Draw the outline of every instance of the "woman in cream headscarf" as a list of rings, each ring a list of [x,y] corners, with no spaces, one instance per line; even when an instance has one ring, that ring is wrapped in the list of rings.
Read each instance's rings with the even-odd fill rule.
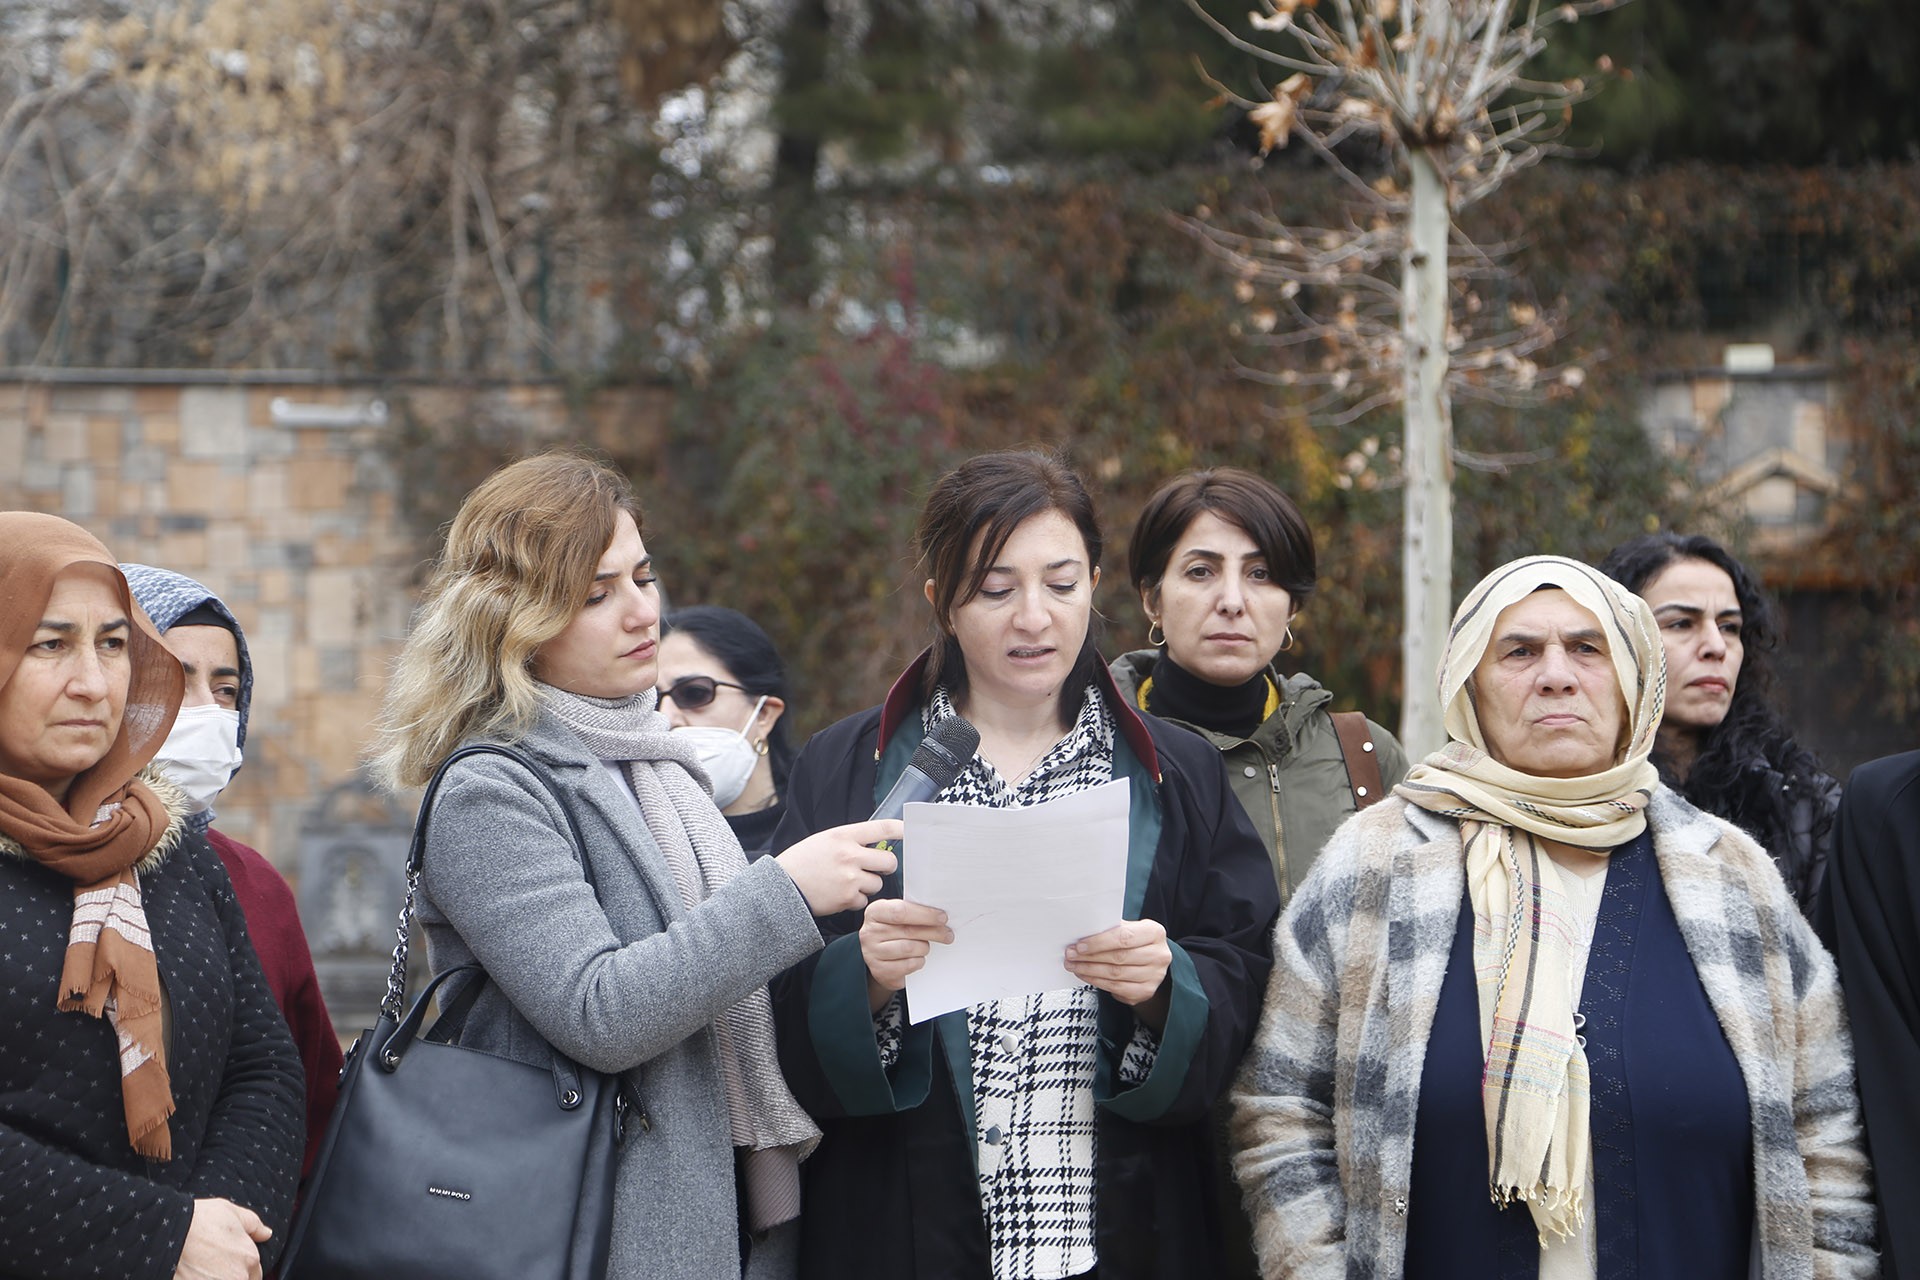
[[[1662,785],[1648,759],[1665,698],[1663,653],[1648,606],[1584,564],[1534,556],[1501,567],[1474,588],[1456,614],[1439,680],[1450,743],[1414,769],[1392,798],[1347,822],[1331,841],[1278,927],[1268,1005],[1234,1094],[1236,1162],[1265,1276],[1612,1277],[1872,1276],[1872,1216],[1845,1026],[1832,968],[1762,849],[1729,824],[1698,811]]]

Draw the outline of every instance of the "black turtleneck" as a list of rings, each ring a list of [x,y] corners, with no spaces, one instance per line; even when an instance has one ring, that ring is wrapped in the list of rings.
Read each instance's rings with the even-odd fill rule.
[[[1183,721],[1216,732],[1243,738],[1249,738],[1263,721],[1271,684],[1264,670],[1238,686],[1218,686],[1189,673],[1163,651],[1153,667],[1146,709],[1153,714]]]
[[[769,853],[773,835],[784,813],[784,801],[777,802],[760,809],[737,815],[723,815],[739,840],[750,862]]]

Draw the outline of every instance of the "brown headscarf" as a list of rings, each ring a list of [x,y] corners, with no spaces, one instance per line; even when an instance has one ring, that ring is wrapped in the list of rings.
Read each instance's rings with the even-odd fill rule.
[[[41,621],[57,578],[83,573],[109,585],[128,613],[131,678],[119,733],[102,758],[74,778],[63,806],[37,783],[0,773],[0,833],[19,845],[29,858],[74,881],[74,913],[58,997],[59,1009],[109,1017],[118,1038],[125,1112],[133,1148],[153,1160],[171,1158],[167,1121],[174,1108],[165,1067],[159,978],[135,867],[166,835],[171,815],[159,798],[135,777],[161,747],[183,700],[183,671],[133,602],[112,553],[88,532],[63,519],[38,513],[0,512],[0,704]]]

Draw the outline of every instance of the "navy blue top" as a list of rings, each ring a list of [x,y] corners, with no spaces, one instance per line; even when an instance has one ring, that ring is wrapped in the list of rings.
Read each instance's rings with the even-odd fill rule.
[[[1580,1003],[1590,1075],[1598,1280],[1644,1277],[1745,1280],[1754,1221],[1750,1110],[1743,1077],[1705,994],[1667,900],[1649,835],[1644,834],[1612,853]],[[1538,1275],[1540,1251],[1531,1216],[1523,1205],[1502,1212],[1492,1204],[1481,1085],[1484,1063],[1472,962],[1472,905],[1464,901],[1425,1056],[1417,1110],[1409,1201],[1405,1277],[1412,1280],[1531,1280]]]

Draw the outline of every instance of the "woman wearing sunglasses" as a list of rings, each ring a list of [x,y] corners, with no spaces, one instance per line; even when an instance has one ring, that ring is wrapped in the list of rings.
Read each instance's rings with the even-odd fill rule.
[[[669,724],[692,744],[713,786],[714,799],[750,859],[767,851],[784,809],[782,799],[794,752],[786,736],[784,714],[789,695],[785,665],[771,639],[754,621],[734,609],[705,605],[677,609],[667,618],[659,655],[659,705]]]

